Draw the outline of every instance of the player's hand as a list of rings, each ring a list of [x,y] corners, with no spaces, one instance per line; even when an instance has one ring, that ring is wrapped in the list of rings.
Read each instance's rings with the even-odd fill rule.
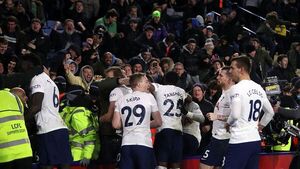
[[[80,165],[84,167],[87,167],[89,165],[90,161],[89,159],[84,158],[80,161]]]
[[[34,44],[30,42],[26,45],[29,47],[33,49],[36,49],[36,45],[34,45]]]
[[[56,21],[55,25],[54,25],[53,29],[55,30],[59,29],[57,28],[59,27],[63,24],[59,21]]]
[[[273,107],[272,105],[274,113],[277,113],[280,106],[280,103],[278,101]]]
[[[182,116],[182,123],[184,126],[188,124],[190,124],[194,121],[193,120],[185,116]]]
[[[258,125],[258,129],[259,133],[262,133],[262,129],[266,126],[264,126],[259,123]]]
[[[118,83],[122,85],[129,85],[129,78],[120,78],[119,80],[118,78]]]
[[[64,64],[64,68],[66,72],[70,70],[70,68],[69,64],[64,63],[63,66]]]
[[[213,121],[218,120],[217,115],[218,114],[212,113],[207,113],[206,116],[210,121]]]
[[[211,126],[210,125],[206,125],[202,127],[201,126],[201,131],[203,131],[203,133],[207,133],[211,130]]]
[[[227,132],[230,133],[230,125],[227,123],[226,122],[224,126]]]

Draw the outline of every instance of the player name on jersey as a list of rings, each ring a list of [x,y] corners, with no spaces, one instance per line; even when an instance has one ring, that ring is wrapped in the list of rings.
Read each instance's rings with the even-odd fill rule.
[[[140,99],[140,97],[132,97],[127,99],[126,98],[127,103],[137,101],[141,100]]]
[[[177,96],[175,95],[182,97],[182,95],[178,92],[174,92],[165,94],[164,95],[166,98],[174,96]]]
[[[257,95],[261,97],[262,98],[263,98],[263,94],[258,90],[256,89],[252,89],[247,92],[248,97],[249,97],[254,94],[255,95]]]

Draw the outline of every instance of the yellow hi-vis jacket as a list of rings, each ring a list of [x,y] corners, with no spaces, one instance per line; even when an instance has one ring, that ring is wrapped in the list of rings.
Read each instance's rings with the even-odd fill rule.
[[[73,160],[76,161],[82,160],[83,158],[90,159],[95,159],[97,158],[96,153],[97,155],[100,150],[100,145],[97,133],[98,129],[98,121],[96,116],[89,110],[83,107],[72,107],[66,106],[61,113],[61,115],[67,126],[69,130],[69,138]]]
[[[8,91],[4,90],[0,90],[0,163],[3,163],[32,156],[32,151],[27,131],[25,124],[23,113],[23,106],[19,98]]]
[[[291,141],[292,143],[291,138],[291,136],[288,140],[288,143],[286,144],[281,144],[273,146],[272,149],[274,151],[290,151],[291,147]],[[291,124],[293,123],[293,120],[289,120],[288,123]],[[282,131],[284,130],[283,128]]]

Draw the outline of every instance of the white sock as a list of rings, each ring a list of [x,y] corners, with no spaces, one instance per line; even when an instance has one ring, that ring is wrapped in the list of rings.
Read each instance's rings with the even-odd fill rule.
[[[156,169],[167,169],[167,167],[161,166],[157,166]]]

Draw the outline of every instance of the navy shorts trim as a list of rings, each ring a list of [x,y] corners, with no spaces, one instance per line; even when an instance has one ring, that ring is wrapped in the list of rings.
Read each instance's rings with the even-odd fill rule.
[[[152,148],[144,146],[138,145],[126,145],[121,147],[121,156],[119,166],[120,169],[155,169],[156,167],[156,162],[154,152]]]
[[[39,163],[42,165],[54,165],[67,164],[71,164],[73,160],[70,148],[68,130],[66,129],[60,129],[58,130],[52,131],[48,133],[42,134],[37,135],[38,149]]]
[[[156,139],[154,145],[155,154],[158,162],[176,163],[180,163],[182,161],[183,143],[183,135],[181,131],[170,129],[163,129],[163,130],[156,134]]]
[[[221,140],[212,137],[210,142],[206,148],[204,152],[201,156],[201,160],[200,158],[201,163],[205,164],[209,166],[222,166],[228,146],[229,142],[229,139]]]
[[[258,169],[259,161],[259,153],[261,152],[260,141],[256,141],[252,142],[243,143],[235,144],[229,144],[228,150],[225,156],[225,164],[223,168],[224,169]]]

